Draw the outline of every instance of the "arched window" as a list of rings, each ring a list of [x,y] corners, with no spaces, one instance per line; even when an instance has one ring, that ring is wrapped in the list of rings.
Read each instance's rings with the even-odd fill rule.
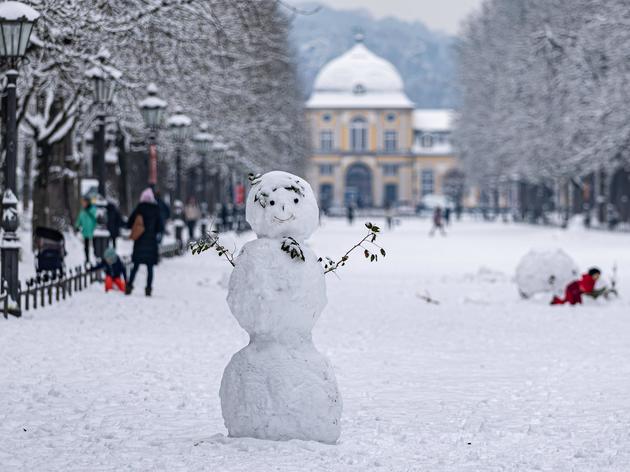
[[[364,151],[367,149],[368,135],[368,128],[367,121],[361,117],[357,117],[352,120],[350,129],[351,137],[351,151]]]

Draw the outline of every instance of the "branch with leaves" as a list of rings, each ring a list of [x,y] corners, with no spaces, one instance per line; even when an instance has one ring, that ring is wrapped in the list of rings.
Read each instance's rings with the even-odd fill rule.
[[[218,232],[214,230],[209,233],[207,233],[199,240],[189,243],[189,246],[193,255],[199,254],[208,250],[214,248],[218,255],[221,257],[225,256],[226,260],[234,267],[234,253],[228,249],[219,242],[219,236]]]
[[[358,249],[362,248],[364,256],[372,262],[377,262],[379,256],[386,257],[386,251],[375,242],[380,231],[380,227],[368,222],[365,225],[369,232],[357,243],[348,250],[339,260],[335,261],[329,257],[319,258],[319,262],[324,263],[324,273],[335,272],[338,268],[346,265],[351,253]]]

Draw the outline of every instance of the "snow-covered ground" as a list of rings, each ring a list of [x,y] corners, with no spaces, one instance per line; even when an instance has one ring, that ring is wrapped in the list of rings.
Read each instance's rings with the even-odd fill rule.
[[[341,440],[335,447],[303,441],[277,442],[227,438],[221,416],[218,393],[222,372],[231,355],[247,343],[247,337],[230,314],[225,299],[230,266],[211,252],[164,261],[157,271],[154,298],[143,297],[141,278],[132,297],[104,293],[96,286],[67,302],[0,323],[0,470],[67,471],[165,470],[170,471],[497,471],[512,470],[575,471],[629,471],[630,465],[630,235],[468,222],[454,225],[446,238],[428,238],[428,221],[406,220],[392,232],[385,231],[380,240],[389,253],[385,260],[370,264],[359,254],[335,276],[327,275],[329,303],[314,332],[315,343],[334,365],[344,402]],[[511,277],[520,257],[532,247],[562,246],[583,269],[598,264],[607,278],[615,261],[619,268],[620,300],[591,302],[581,307],[549,307],[544,300],[520,300]],[[363,234],[364,227],[337,220],[325,222],[311,242],[319,255],[338,256]],[[420,297],[428,293],[441,304],[428,304]]]

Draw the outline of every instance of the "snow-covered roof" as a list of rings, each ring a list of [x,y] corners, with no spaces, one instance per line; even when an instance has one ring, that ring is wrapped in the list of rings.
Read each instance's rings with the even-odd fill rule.
[[[342,108],[413,108],[413,103],[406,97],[404,93],[397,92],[389,93],[371,93],[361,94],[345,93],[323,92],[315,92],[306,103],[306,108],[329,108],[329,109]]]
[[[454,115],[453,110],[443,109],[418,109],[413,111],[413,126],[414,130],[445,132],[451,131]]]
[[[14,1],[6,1],[0,3],[0,18],[12,21],[16,21],[23,18],[31,22],[35,21],[39,18],[40,14],[35,10],[29,6],[20,2]]]
[[[371,52],[360,40],[347,52],[326,64],[320,71],[315,80],[312,95],[306,104],[306,108],[412,108],[413,104],[405,94],[403,80],[394,66],[388,61]]]

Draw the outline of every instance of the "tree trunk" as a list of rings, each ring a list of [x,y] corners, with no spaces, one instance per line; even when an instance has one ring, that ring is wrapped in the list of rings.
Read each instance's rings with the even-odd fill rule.
[[[33,187],[33,202],[32,225],[33,236],[35,228],[39,226],[50,226],[50,211],[48,193],[48,187],[50,179],[50,167],[52,155],[52,146],[45,142],[37,142],[37,153],[36,174]],[[33,237],[33,244],[36,239]]]
[[[131,212],[130,203],[130,191],[128,175],[127,155],[125,147],[125,139],[123,133],[118,133],[116,139],[116,144],[118,151],[118,163],[120,171],[120,177],[118,181],[119,191],[118,189],[119,197],[119,204],[121,213],[127,215]]]
[[[31,184],[32,172],[32,143],[26,139],[24,147],[24,163],[23,174],[22,197],[23,208],[25,213],[29,210],[32,190]]]

